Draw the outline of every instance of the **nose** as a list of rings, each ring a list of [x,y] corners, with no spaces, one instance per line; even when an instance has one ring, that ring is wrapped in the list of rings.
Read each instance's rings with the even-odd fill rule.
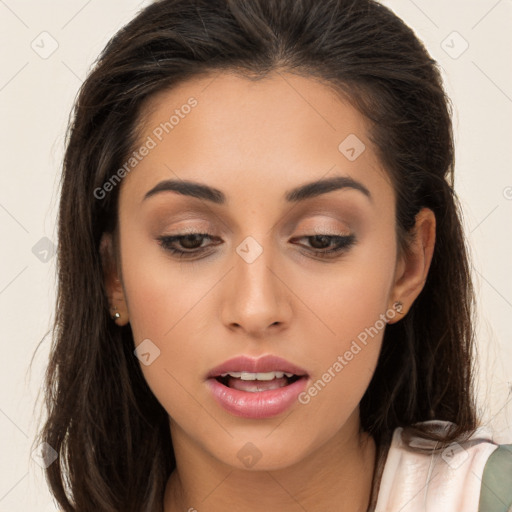
[[[283,328],[289,324],[292,311],[290,300],[290,292],[286,284],[286,276],[270,248],[265,248],[252,238],[245,244],[240,244],[234,257],[234,268],[223,282],[224,290],[221,314],[224,325],[232,330],[240,330],[249,336],[260,337]]]

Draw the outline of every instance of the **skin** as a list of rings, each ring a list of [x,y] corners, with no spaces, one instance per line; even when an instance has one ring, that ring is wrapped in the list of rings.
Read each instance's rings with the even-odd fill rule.
[[[140,365],[151,390],[168,413],[177,466],[167,483],[164,512],[192,510],[215,512],[234,508],[241,511],[317,511],[342,509],[347,512],[367,510],[376,450],[372,437],[360,431],[359,404],[375,370],[384,332],[383,328],[307,405],[297,403],[278,417],[257,420],[235,417],[216,404],[206,385],[204,377],[211,368],[234,356],[275,354],[307,370],[311,382],[317,381],[360,334],[400,300],[404,309],[388,322],[401,321],[425,284],[435,242],[435,215],[424,208],[416,218],[416,239],[407,255],[397,254],[394,191],[368,137],[368,124],[360,113],[317,80],[276,71],[257,83],[227,72],[185,82],[150,99],[141,129],[141,142],[192,95],[199,103],[122,181],[119,202],[119,247],[108,233],[103,236],[102,249],[109,300],[120,314],[117,325],[131,324],[135,347],[148,337],[161,353],[149,366]],[[351,176],[371,192],[371,200],[358,190],[345,187],[293,205],[284,200],[285,191],[313,180],[340,175]],[[195,180],[221,190],[229,199],[225,206],[167,191],[143,200],[144,194],[163,179]],[[201,243],[211,249],[189,260],[171,255],[158,243],[157,236],[182,234],[188,229],[213,235]],[[323,259],[313,256],[315,233],[355,234],[356,243],[334,258]],[[235,251],[247,235],[253,237],[264,251],[250,265]],[[350,134],[355,134],[367,148],[352,162],[337,147]],[[246,467],[236,454],[250,441],[262,457],[251,467]],[[173,244],[186,250],[190,245]]]

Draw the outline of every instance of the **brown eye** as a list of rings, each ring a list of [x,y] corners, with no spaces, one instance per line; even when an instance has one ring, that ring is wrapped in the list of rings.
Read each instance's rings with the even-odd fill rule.
[[[308,252],[312,252],[315,256],[328,258],[329,257],[333,257],[349,249],[356,241],[355,235],[352,234],[348,235],[325,235],[322,234],[318,235],[313,235],[301,237],[300,239],[306,239],[310,240],[310,247],[313,249]],[[332,249],[326,249],[333,244],[335,245]]]
[[[192,256],[201,253],[209,247],[201,245],[205,239],[213,239],[213,236],[206,233],[185,233],[187,234],[182,234],[158,237],[157,239],[163,248],[173,254],[176,254],[182,257]]]
[[[206,233],[187,233],[185,234],[171,235],[158,237],[159,243],[165,250],[182,258],[190,257],[200,254],[214,244],[203,246],[203,241],[208,239],[213,241],[213,235]],[[306,239],[310,241],[308,249],[314,256],[322,258],[332,258],[341,253],[347,250],[354,244],[356,240],[354,235],[331,235],[317,234],[298,238],[301,239]]]
[[[311,244],[313,248],[318,249],[324,249],[329,246],[332,242],[331,237],[324,235],[314,235],[316,236],[308,237],[312,240]]]
[[[180,242],[185,249],[187,249],[191,250],[199,248],[202,244],[203,239],[203,235],[199,234],[190,234],[179,238]]]

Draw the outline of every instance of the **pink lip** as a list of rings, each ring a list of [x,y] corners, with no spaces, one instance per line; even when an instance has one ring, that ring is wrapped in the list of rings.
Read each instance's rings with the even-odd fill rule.
[[[305,376],[286,386],[277,389],[258,392],[247,392],[234,389],[225,386],[214,378],[209,379],[207,383],[214,397],[221,406],[230,413],[240,417],[256,419],[268,418],[282,413],[292,405],[296,401],[299,394],[305,390],[308,380]]]
[[[256,359],[245,356],[239,356],[228,360],[211,370],[206,377],[207,379],[218,376],[224,373],[233,372],[239,372],[244,371],[252,373],[261,373],[273,371],[280,371],[288,373],[292,373],[300,376],[307,375],[307,371],[279,357],[272,355],[267,355]]]
[[[276,356],[268,355],[258,359],[242,356],[231,359],[216,367],[209,372],[207,378],[207,384],[215,399],[224,409],[234,415],[246,418],[259,419],[271,417],[281,414],[295,402],[299,394],[305,390],[308,380],[307,372],[303,369]],[[235,389],[225,386],[215,378],[221,374],[235,371],[239,372],[244,371],[252,373],[260,373],[272,371],[280,371],[301,376],[301,378],[290,384],[277,389],[255,392],[248,392]]]

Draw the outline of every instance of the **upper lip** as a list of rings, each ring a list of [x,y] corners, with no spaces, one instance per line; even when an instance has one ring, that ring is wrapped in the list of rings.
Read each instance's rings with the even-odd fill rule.
[[[292,373],[299,376],[306,376],[307,372],[303,369],[275,355],[266,355],[259,358],[254,358],[242,355],[228,360],[217,366],[208,373],[207,378],[215,378],[225,373],[234,372],[238,372],[261,373],[274,371],[279,372]]]

